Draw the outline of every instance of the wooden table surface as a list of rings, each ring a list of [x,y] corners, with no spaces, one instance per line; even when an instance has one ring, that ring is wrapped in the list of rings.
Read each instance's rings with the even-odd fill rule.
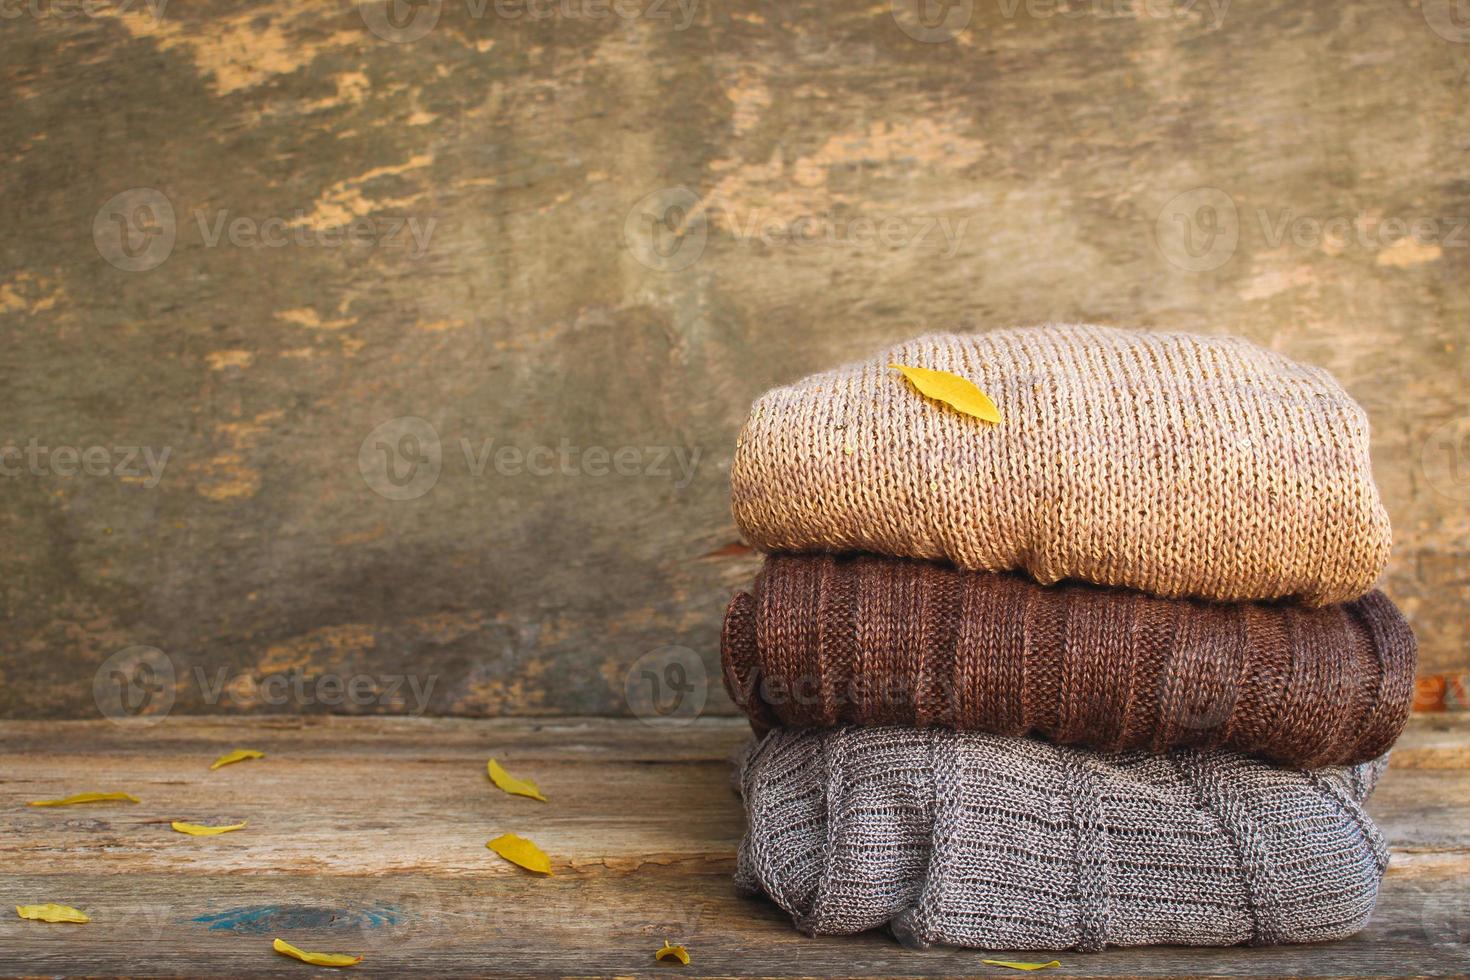
[[[0,941],[0,974],[305,975],[329,973],[272,953],[277,935],[305,949],[364,954],[352,975],[844,976],[848,977],[1027,976],[979,963],[992,954],[958,950],[910,951],[879,934],[837,939],[804,938],[771,903],[737,897],[730,881],[743,816],[729,782],[729,755],[747,734],[740,722],[713,718],[670,729],[605,719],[507,720],[313,717],[232,719],[170,718],[147,728],[96,722],[0,722]],[[1394,848],[1374,923],[1352,940],[1316,946],[1220,950],[1165,947],[1062,955],[1060,974],[1439,975],[1470,973],[1470,720],[1462,716],[1416,717],[1370,807]],[[512,867],[484,846],[503,831],[531,837],[552,856],[554,875],[544,879]],[[91,914],[90,925],[55,925],[19,920],[7,906],[44,902],[71,904]],[[537,779],[550,803],[504,795],[486,780],[485,761],[493,755],[515,774]],[[27,802],[91,790],[129,790],[142,802],[33,809]],[[205,823],[247,820],[245,831],[196,839],[169,829],[173,819]],[[261,749],[268,757],[209,772],[210,761],[236,746]],[[690,967],[654,962],[653,953],[665,937],[691,950]]]

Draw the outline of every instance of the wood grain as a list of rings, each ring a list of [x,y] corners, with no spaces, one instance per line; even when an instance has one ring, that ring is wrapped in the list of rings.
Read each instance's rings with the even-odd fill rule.
[[[301,975],[304,968],[270,952],[277,934],[303,948],[365,954],[353,975],[664,976],[651,957],[665,937],[689,946],[694,962],[680,977],[932,977],[991,974],[975,951],[907,951],[878,933],[836,940],[804,938],[772,903],[737,897],[730,882],[743,817],[729,783],[729,755],[748,734],[744,724],[718,718],[662,730],[633,721],[577,718],[559,721],[349,718],[233,720],[179,717],[150,728],[76,722],[1,722],[0,898],[6,905],[55,900],[88,910],[94,922],[82,927],[50,926],[0,916],[0,973]],[[1370,807],[1395,851],[1372,925],[1348,942],[1298,947],[1212,950],[1168,947],[1061,956],[1065,975],[1450,975],[1470,971],[1470,780],[1468,719],[1415,720]],[[553,876],[533,878],[485,850],[485,841],[507,830],[530,836],[552,856]],[[27,801],[100,788],[134,791],[141,804],[35,809]],[[489,785],[483,765],[492,754],[516,774],[536,778],[550,803],[507,796]],[[190,838],[169,831],[168,820],[249,820],[247,830],[216,838]],[[267,758],[208,772],[212,759],[236,746],[261,749]]]
[[[728,518],[726,469],[739,423],[758,392],[923,331],[1067,319],[1240,334],[1333,371],[1371,412],[1377,472],[1397,533],[1387,587],[1421,634],[1426,672],[1465,674],[1470,603],[1470,393],[1465,90],[1470,68],[1447,2],[953,3],[966,22],[934,44],[915,39],[910,4],[567,2],[424,2],[435,24],[418,39],[384,28],[385,4],[242,0],[88,3],[95,15],[48,16],[57,3],[16,4],[0,35],[0,160],[0,383],[6,474],[0,481],[0,716],[98,717],[92,682],[108,656],[142,643],[172,658],[175,710],[190,713],[627,714],[623,682],[638,657],[675,645],[693,651],[712,673],[721,608],[755,568]],[[270,695],[272,677],[367,677],[374,691],[358,700]],[[379,696],[404,675],[433,685],[420,701]],[[632,452],[621,475],[591,449]],[[154,480],[140,451],[169,455]],[[707,710],[733,712],[716,684]]]

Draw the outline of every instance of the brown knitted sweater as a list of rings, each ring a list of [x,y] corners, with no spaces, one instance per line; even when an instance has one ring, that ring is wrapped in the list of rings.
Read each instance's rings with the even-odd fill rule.
[[[1383,755],[1403,729],[1411,702],[1417,650],[1412,632],[1394,605],[1378,590],[1345,605],[1312,608],[1293,603],[1217,603],[1204,600],[1164,600],[1129,590],[1072,583],[1043,587],[1018,574],[965,571],[933,562],[877,556],[776,555],[768,558],[751,594],[737,592],[727,611],[721,643],[726,689],[760,732],[774,726],[823,727],[841,724],[935,726],[1019,736],[1033,732],[1061,744],[1079,744],[1109,751],[1143,749],[1158,752],[1184,746],[1227,748],[1303,768],[1362,762]]]

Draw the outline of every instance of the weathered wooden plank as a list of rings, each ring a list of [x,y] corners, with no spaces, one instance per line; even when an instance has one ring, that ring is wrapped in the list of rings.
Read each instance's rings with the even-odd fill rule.
[[[127,760],[135,756],[201,754],[212,759],[235,746],[245,732],[260,750],[319,756],[356,758],[365,752],[418,755],[431,748],[434,758],[475,759],[509,743],[525,756],[538,759],[640,762],[721,761],[751,730],[744,718],[703,718],[692,724],[642,724],[614,718],[494,718],[488,719],[319,716],[229,718],[216,716],[172,716],[156,724],[69,721],[53,722],[0,720],[0,736],[9,754],[94,757],[100,750]],[[1442,722],[1416,717],[1403,744],[1415,733]],[[1455,727],[1470,732],[1470,720],[1441,715]]]
[[[156,724],[73,721],[52,722],[0,720],[0,737],[15,754],[40,753],[92,757],[100,748],[120,756],[193,753],[208,755],[232,748],[245,731],[259,746],[283,751],[354,756],[368,749],[385,753],[421,751],[420,745],[432,745],[435,755],[468,759],[508,742],[533,758],[588,759],[658,762],[722,760],[751,730],[743,718],[702,718],[690,724],[644,724],[616,718],[578,717],[537,719],[511,718],[486,719],[318,716],[230,718],[214,716],[172,716]],[[1392,751],[1394,769],[1470,769],[1470,716],[1451,714],[1413,715]]]
[[[350,718],[229,720],[179,717],[149,728],[95,723],[0,722],[0,867],[0,901],[59,901],[87,908],[95,921],[86,927],[43,926],[0,916],[0,972],[300,974],[268,949],[277,933],[306,947],[366,953],[369,975],[647,975],[664,936],[691,946],[694,976],[959,976],[986,972],[973,951],[906,951],[880,935],[818,940],[800,936],[773,905],[736,896],[729,879],[743,818],[728,779],[728,754],[746,735],[741,725],[719,718],[660,732],[638,722]],[[1061,957],[1068,973],[1083,975],[1225,974],[1242,975],[1456,974],[1469,969],[1470,773],[1464,762],[1465,719],[1415,720],[1402,743],[1407,764],[1391,767],[1370,806],[1395,850],[1375,921],[1365,933],[1341,944],[1261,950],[1148,949]],[[534,879],[487,852],[483,842],[507,829],[534,837],[553,857],[554,877]],[[540,783],[550,804],[505,796],[489,786],[482,766],[491,753]],[[141,805],[33,809],[25,801],[95,788],[127,788],[142,797]],[[213,839],[186,838],[166,828],[174,818],[249,820],[247,830]],[[237,745],[261,748],[268,758],[207,772],[214,756]]]
[[[425,3],[422,37],[386,27],[384,3],[206,0],[80,4],[18,3],[1,31],[0,370],[6,476],[0,477],[0,716],[96,717],[93,682],[109,655],[142,643],[170,658],[164,687],[179,712],[627,713],[623,682],[638,657],[674,645],[699,655],[712,678],[720,610],[755,562],[733,550],[725,470],[746,406],[759,391],[921,331],[1067,319],[1238,333],[1332,370],[1371,411],[1377,471],[1398,539],[1386,585],[1421,633],[1426,672],[1464,674],[1470,602],[1467,460],[1470,187],[1450,162],[1465,158],[1463,36],[1447,2],[959,3],[937,37],[917,41],[912,4],[630,3]],[[273,695],[272,678],[367,678],[367,696]],[[685,203],[695,221],[674,236],[664,205]],[[384,697],[405,676],[420,682],[423,699]],[[622,474],[588,449],[632,452]],[[558,454],[550,471],[525,457],[540,447]],[[715,684],[708,710],[732,711]]]
[[[36,973],[90,972],[159,975],[301,975],[304,968],[279,959],[269,949],[275,934],[308,948],[360,953],[368,959],[355,971],[373,975],[652,976],[656,969],[651,955],[665,937],[688,945],[695,961],[680,977],[946,977],[1003,974],[978,963],[994,954],[953,950],[908,951],[880,934],[816,939],[799,935],[773,904],[737,897],[724,874],[692,875],[660,867],[633,875],[559,876],[543,881],[498,877],[443,878],[412,874],[346,881],[319,875],[190,877],[142,872],[98,881],[85,894],[95,922],[75,931],[0,919],[1,962]],[[1387,882],[1374,923],[1353,940],[1312,946],[1217,950],[1168,947],[1060,955],[1062,975],[1141,976],[1195,975],[1330,976],[1463,974],[1470,966],[1465,947],[1445,944],[1454,929],[1462,930],[1464,902],[1460,881],[1447,877],[1411,889]],[[53,895],[77,879],[8,874],[7,890]]]

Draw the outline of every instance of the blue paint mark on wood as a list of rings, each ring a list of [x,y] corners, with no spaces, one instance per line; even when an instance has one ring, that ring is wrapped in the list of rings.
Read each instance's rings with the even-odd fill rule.
[[[330,906],[264,904],[239,907],[195,917],[190,921],[204,925],[211,931],[228,931],[242,934],[257,935],[296,929],[333,930],[369,930],[400,924],[406,917],[397,906],[382,904],[367,908],[346,908]]]

